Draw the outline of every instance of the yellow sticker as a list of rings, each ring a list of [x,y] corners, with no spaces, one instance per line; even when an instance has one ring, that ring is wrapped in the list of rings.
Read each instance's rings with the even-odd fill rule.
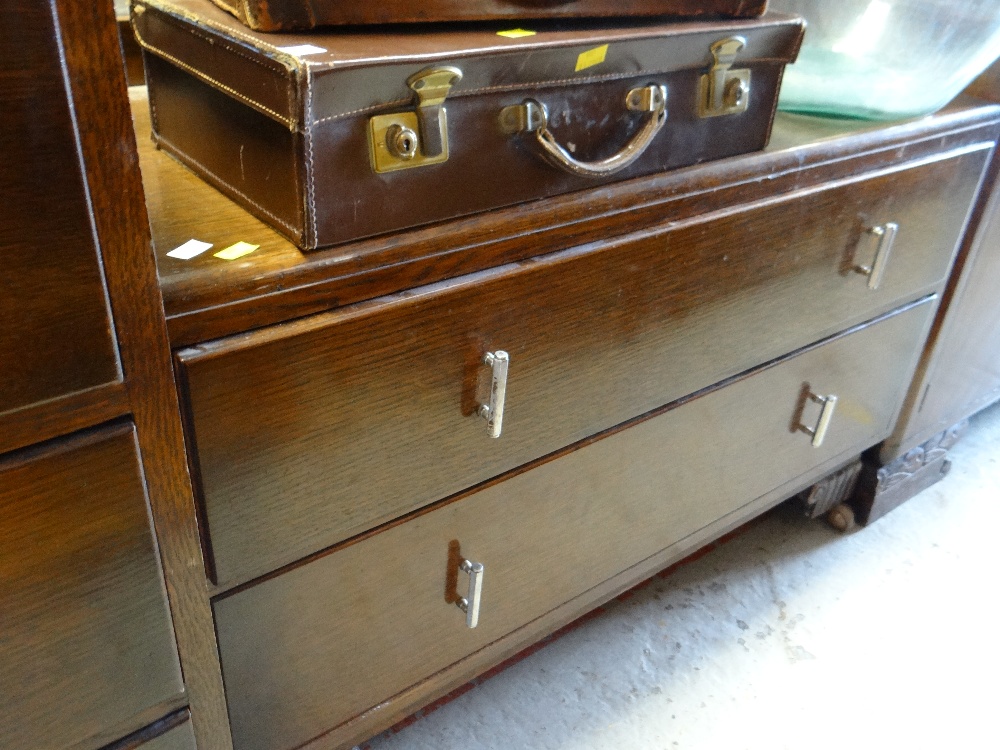
[[[249,243],[240,241],[214,254],[215,257],[226,260],[234,260],[249,254],[259,248],[259,245]]]
[[[516,29],[506,30],[497,32],[498,36],[514,39],[536,35],[537,32],[518,28]]]
[[[583,52],[579,55],[576,63],[575,72],[577,72],[597,65],[604,62],[608,49],[608,45],[606,44]]]

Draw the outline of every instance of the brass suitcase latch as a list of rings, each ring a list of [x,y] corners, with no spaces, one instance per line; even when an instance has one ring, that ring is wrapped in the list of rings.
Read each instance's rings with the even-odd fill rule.
[[[714,64],[708,73],[700,77],[698,115],[703,118],[742,113],[748,108],[751,73],[750,69],[732,69],[736,56],[745,47],[746,41],[743,37],[731,37],[717,41],[709,48],[714,59]]]
[[[462,77],[461,70],[449,66],[427,69],[410,77],[406,83],[414,93],[415,111],[403,112],[372,117],[369,122],[369,142],[372,165],[376,174],[444,162],[448,159],[447,115],[444,103],[451,89]]]

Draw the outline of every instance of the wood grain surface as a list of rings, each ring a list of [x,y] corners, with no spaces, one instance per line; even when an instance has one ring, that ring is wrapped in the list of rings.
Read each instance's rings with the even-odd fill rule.
[[[882,465],[889,464],[939,433],[950,428],[1000,398],[1000,330],[996,289],[1000,276],[1000,156],[995,153],[944,293],[941,304],[897,425],[880,450],[878,458]],[[1000,102],[1000,64],[998,60],[966,89],[967,94],[993,102]]]
[[[185,697],[167,602],[150,523],[133,430],[128,425],[0,460],[0,609],[3,637],[0,641],[0,746],[14,750],[31,750],[41,747],[97,747],[184,703]]]
[[[223,586],[239,583],[773,358],[940,287],[990,149],[986,146],[946,154],[927,162],[705,216],[700,219],[540,258],[260,332],[179,352],[192,415],[192,431],[217,583]],[[509,352],[511,361],[503,437],[491,440],[475,410],[486,395],[485,353],[499,349]],[[892,219],[902,227],[882,285],[873,292],[854,266],[872,261],[876,239],[865,230]]]
[[[182,709],[107,747],[102,750],[197,750],[193,729],[190,720],[190,710]]]
[[[778,114],[768,151],[549,199],[418,230],[305,254],[163,153],[157,152],[149,139],[149,106],[141,89],[131,91],[149,210],[172,345],[193,344],[445,279],[673,221],[686,220],[711,211],[884,168],[976,142],[994,141],[999,107],[959,104],[935,116],[889,125]],[[192,238],[214,243],[213,250],[187,262],[166,256],[167,252]],[[234,262],[215,258],[212,253],[239,240],[259,245],[259,250]]]
[[[194,734],[190,723],[185,723],[140,746],[141,750],[197,750]]]
[[[236,746],[248,750],[277,750],[296,747],[538,617],[819,464],[856,453],[883,438],[890,429],[935,305],[927,298],[909,308],[692,399],[671,410],[549,462],[425,513],[214,603]],[[456,566],[465,558],[485,564],[480,625],[471,631],[455,602],[468,585]],[[805,399],[808,391],[840,397],[825,443],[816,449],[800,426],[815,424],[819,407]]]
[[[152,252],[141,178],[113,7],[110,2],[82,3],[71,0],[54,0],[53,9],[58,16],[62,47],[79,135],[78,146],[91,199],[94,229],[101,250],[129,397],[128,410],[135,422],[150,509],[153,517],[193,723],[200,750],[232,750],[199,537],[186,459],[176,390],[174,386],[162,304]],[[146,716],[146,724],[163,716]]]
[[[3,109],[0,126],[0,194],[5,197],[5,208],[0,214],[0,321],[0,360],[3,370],[3,385],[0,389],[0,427],[9,432],[3,413],[122,380],[84,182],[75,147],[76,134],[52,14],[45,4],[5,3],[0,12],[0,59],[4,60],[0,88]],[[62,366],[72,360],[74,367]]]
[[[959,266],[949,282],[942,306],[898,425],[879,455],[887,463],[937,433],[954,425],[1000,398],[1000,227],[1000,160],[995,160],[989,187],[982,199],[982,216],[966,240]]]

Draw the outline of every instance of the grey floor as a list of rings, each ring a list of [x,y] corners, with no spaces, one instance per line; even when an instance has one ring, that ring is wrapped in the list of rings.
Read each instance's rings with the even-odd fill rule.
[[[710,748],[766,750],[844,748],[1000,748],[1000,588],[996,582],[1000,569],[1000,409],[995,407],[979,415],[953,452],[954,468],[945,479],[868,528],[842,536],[781,506],[714,551],[606,607],[605,611],[506,670],[400,730],[381,735],[363,746],[372,750],[478,750],[482,749],[591,750]]]

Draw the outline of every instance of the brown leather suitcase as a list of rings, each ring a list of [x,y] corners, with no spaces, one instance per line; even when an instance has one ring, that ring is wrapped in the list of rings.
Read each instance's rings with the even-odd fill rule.
[[[158,145],[306,250],[478,212],[763,148],[768,139],[783,68],[797,54],[804,26],[799,19],[780,15],[745,21],[644,24],[619,22],[574,30],[548,31],[513,39],[489,29],[293,35],[253,33],[206,0],[138,0],[132,19],[144,51],[154,136]]]
[[[679,18],[699,18],[714,17],[747,18],[763,15],[767,0],[422,0],[418,3],[411,0],[247,0],[212,0],[219,6],[227,10],[251,28],[262,31],[299,30],[331,25],[372,24],[510,19],[568,18],[642,16],[667,16]]]

